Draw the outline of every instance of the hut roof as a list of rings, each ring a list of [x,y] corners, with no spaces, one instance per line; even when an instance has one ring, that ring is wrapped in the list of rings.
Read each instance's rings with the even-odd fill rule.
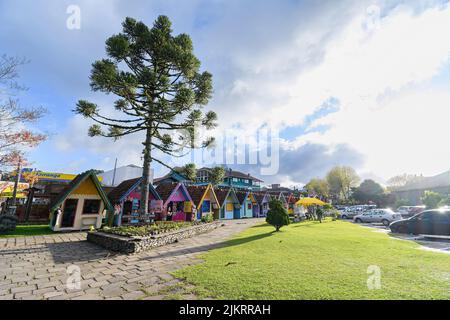
[[[215,188],[215,193],[219,203],[219,206],[222,206],[226,200],[228,196],[233,189],[231,188],[222,187],[220,188]]]
[[[266,192],[253,192],[253,194],[255,198],[255,200],[259,203],[257,204],[262,204],[263,201],[266,195]]]
[[[199,205],[204,195],[208,188],[208,185],[204,186],[201,186],[191,185],[186,187],[195,205]]]
[[[72,192],[83,182],[90,177],[94,184],[101,198],[104,202],[107,209],[113,211],[113,208],[106,194],[101,186],[96,174],[95,170],[90,170],[76,176],[68,185],[64,187],[58,195],[54,198],[50,204],[50,211],[52,212],[58,208],[70,194]]]
[[[237,190],[236,195],[240,204],[242,204],[245,200],[247,197],[249,193],[250,192],[246,192],[238,191]]]
[[[136,178],[132,179],[126,180],[121,183],[111,191],[108,193],[108,197],[113,204],[120,202],[124,195],[128,193],[132,187],[136,185],[141,179],[142,178]]]

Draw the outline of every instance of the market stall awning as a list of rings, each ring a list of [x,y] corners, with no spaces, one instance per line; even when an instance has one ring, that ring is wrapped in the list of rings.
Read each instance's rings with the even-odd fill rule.
[[[313,205],[317,205],[321,206],[326,205],[326,203],[319,199],[315,198],[303,198],[296,202],[296,205],[309,206]]]
[[[14,189],[14,182],[4,181],[0,181],[0,198],[12,198]],[[16,198],[26,198],[26,194],[25,190],[30,187],[28,183],[19,183],[17,187],[17,191]]]
[[[13,196],[13,192],[4,192],[0,193],[0,198],[12,198]],[[26,194],[21,192],[17,192],[16,197],[16,198],[20,199],[18,198],[26,198]]]

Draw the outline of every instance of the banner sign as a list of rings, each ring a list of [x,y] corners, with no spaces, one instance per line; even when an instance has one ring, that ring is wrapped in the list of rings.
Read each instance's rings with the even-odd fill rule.
[[[42,171],[29,168],[25,168],[23,169],[22,170],[22,174],[28,172],[35,172],[39,180],[60,181],[71,181],[78,175],[72,174],[59,173],[49,172],[44,172]],[[103,179],[100,175],[96,177],[101,181],[103,180]]]

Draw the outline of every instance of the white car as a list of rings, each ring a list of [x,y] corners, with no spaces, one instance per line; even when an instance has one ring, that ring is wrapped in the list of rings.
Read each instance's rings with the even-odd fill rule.
[[[402,218],[401,214],[397,213],[396,213],[390,209],[375,209],[368,211],[356,216],[353,218],[354,222],[359,223],[383,223],[383,225],[388,226],[394,221],[401,220]]]

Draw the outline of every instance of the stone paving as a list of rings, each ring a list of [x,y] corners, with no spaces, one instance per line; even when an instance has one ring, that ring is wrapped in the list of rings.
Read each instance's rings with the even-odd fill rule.
[[[172,277],[169,272],[190,265],[200,263],[199,254],[222,245],[229,237],[263,221],[262,219],[223,221],[225,225],[211,232],[187,239],[175,244],[157,248],[135,255],[116,254],[86,241],[86,233],[74,233],[18,238],[0,239],[0,300],[19,299],[31,300],[54,299],[86,299],[90,300],[105,299],[160,299],[169,298],[175,294],[184,299],[196,299],[195,295],[190,291],[191,287]],[[71,280],[76,278],[79,269],[81,277],[81,287],[70,289]]]

